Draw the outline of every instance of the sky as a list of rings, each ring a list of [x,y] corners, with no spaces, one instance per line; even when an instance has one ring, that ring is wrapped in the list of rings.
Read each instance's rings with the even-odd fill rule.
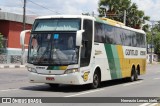
[[[93,12],[98,15],[97,8],[98,8],[98,4],[99,0],[27,0],[27,10],[26,10],[28,15],[32,15],[39,16],[47,15],[62,14],[74,14],[91,13]],[[151,20],[155,20],[156,21],[160,20],[160,0],[130,0],[133,2],[137,4],[139,9],[140,10],[142,10],[146,13],[144,14],[151,17]],[[0,11],[10,12],[20,14],[24,13],[23,12],[23,0],[0,0],[0,6],[1,10]]]

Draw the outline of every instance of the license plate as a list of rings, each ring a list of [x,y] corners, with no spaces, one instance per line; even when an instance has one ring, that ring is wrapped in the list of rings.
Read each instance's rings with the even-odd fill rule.
[[[55,80],[54,77],[46,77],[46,80],[52,81]]]

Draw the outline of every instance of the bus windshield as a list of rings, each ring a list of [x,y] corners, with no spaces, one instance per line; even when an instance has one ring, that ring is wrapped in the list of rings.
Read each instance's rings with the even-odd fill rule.
[[[42,33],[32,34],[30,40],[29,52],[28,57],[28,63],[36,64],[41,65],[62,65],[77,64],[78,62],[78,53],[79,51],[78,46],[77,48],[75,44],[76,38],[76,32],[66,32],[60,33],[60,32],[58,33]]]
[[[75,31],[80,30],[80,19],[37,19],[34,24],[33,29],[33,31]]]

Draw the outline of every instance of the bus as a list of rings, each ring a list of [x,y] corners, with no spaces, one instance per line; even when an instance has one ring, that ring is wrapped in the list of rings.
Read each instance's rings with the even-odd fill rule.
[[[81,15],[54,15],[52,16],[44,16],[36,18],[31,31],[29,44],[28,45],[28,57],[27,61],[28,63],[27,67],[29,72],[29,81],[32,83],[44,83],[48,84],[52,87],[56,87],[60,84],[81,85],[88,84],[91,88],[95,88],[99,87],[101,82],[104,81],[117,79],[126,78],[130,79],[130,81],[136,81],[139,75],[145,74],[146,70],[146,35],[143,30],[130,28],[119,22],[106,18],[101,18],[89,16]],[[21,35],[21,45],[25,45],[24,43],[25,33],[28,31],[22,31],[20,37]]]

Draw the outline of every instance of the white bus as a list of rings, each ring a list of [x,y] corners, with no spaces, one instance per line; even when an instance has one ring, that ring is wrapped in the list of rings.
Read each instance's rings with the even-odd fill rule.
[[[144,31],[131,28],[125,26],[122,23],[105,18],[97,18],[89,16],[79,15],[55,15],[53,16],[48,16],[38,17],[35,21],[32,28],[31,32],[29,45],[28,50],[28,64],[29,78],[30,82],[35,83],[44,83],[48,84],[52,87],[55,87],[61,84],[81,85],[88,84],[93,88],[97,88],[102,81],[124,78],[130,78],[131,81],[137,80],[139,75],[146,73],[146,36]],[[23,46],[24,42],[25,31],[21,32],[21,40]]]

